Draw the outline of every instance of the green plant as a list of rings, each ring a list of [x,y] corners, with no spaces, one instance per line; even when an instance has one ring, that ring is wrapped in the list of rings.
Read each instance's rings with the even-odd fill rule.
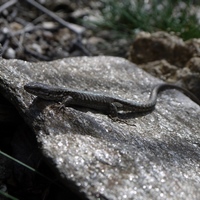
[[[97,26],[103,29],[110,29],[126,34],[131,34],[140,31],[146,31],[151,32],[160,30],[164,31],[173,32],[180,36],[185,40],[191,38],[200,36],[200,32],[199,23],[196,14],[191,12],[192,1],[188,0],[184,2],[182,1],[175,1],[171,0],[165,1],[151,0],[151,3],[145,3],[145,1],[139,0],[126,0],[122,1],[108,0],[101,0],[103,6],[101,10],[102,20],[94,22]]]
[[[62,190],[65,190],[65,188],[63,188],[60,184],[48,177],[42,173],[41,173],[35,169],[18,160],[4,152],[0,150],[0,155],[3,156],[4,156],[9,159],[17,163],[27,169],[33,172],[41,177],[41,178],[46,179],[48,184],[54,184],[54,186],[56,186]],[[1,198],[2,197],[13,200],[18,200],[18,198],[13,196],[14,195],[8,194],[8,193],[1,190],[0,191],[0,200]]]

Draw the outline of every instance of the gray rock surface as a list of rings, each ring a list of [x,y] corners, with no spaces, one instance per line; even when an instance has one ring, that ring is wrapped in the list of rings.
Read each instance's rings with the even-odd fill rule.
[[[139,101],[145,101],[148,97],[150,89],[153,85],[160,82],[158,79],[154,78],[124,59],[112,57],[84,57],[59,60],[51,62],[30,63],[17,60],[0,60],[0,91],[18,110],[24,119],[34,131],[41,146],[42,153],[49,163],[59,175],[67,187],[71,188],[81,195],[89,199],[169,199],[200,199],[200,193],[199,189],[200,181],[200,107],[178,91],[165,91],[160,96],[155,111],[143,116],[131,116],[125,121],[114,121],[104,114],[85,109],[77,109],[68,107],[63,111],[59,111],[57,103],[40,100],[24,91],[23,85],[31,81],[38,81],[52,85],[63,86],[76,89],[101,92],[127,99]]]

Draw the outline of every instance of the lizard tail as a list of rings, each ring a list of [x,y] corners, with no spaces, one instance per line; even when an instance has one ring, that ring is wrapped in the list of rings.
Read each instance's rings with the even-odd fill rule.
[[[175,89],[180,91],[182,92],[192,100],[199,105],[200,105],[200,99],[199,99],[192,93],[186,89],[177,85],[173,84],[169,84],[163,83],[164,84],[159,84],[154,87],[153,88],[150,95],[149,100],[149,104],[155,105],[157,100],[157,95],[161,92],[165,90],[171,89]]]

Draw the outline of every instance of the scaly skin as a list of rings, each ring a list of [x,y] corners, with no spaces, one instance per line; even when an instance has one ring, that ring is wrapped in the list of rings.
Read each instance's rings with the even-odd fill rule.
[[[152,111],[155,107],[157,99],[159,93],[165,90],[172,89],[176,89],[182,92],[188,96],[200,106],[200,100],[189,91],[179,86],[171,84],[165,84],[165,83],[154,86],[152,90],[148,101],[144,103],[137,103],[130,101],[125,100],[115,97],[84,91],[75,90],[59,87],[55,87],[47,85],[42,83],[34,82],[30,82],[23,87],[28,92],[43,99],[48,100],[60,102],[64,103],[65,106],[80,106],[106,112],[113,117],[115,117],[118,115],[118,111],[128,111],[137,113],[146,112]]]

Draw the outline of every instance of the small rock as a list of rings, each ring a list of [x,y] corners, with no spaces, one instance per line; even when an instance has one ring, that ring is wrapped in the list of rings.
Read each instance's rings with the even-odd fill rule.
[[[10,48],[7,49],[4,55],[6,59],[7,58],[10,59],[14,59],[16,55],[16,53],[14,49],[10,47]]]

